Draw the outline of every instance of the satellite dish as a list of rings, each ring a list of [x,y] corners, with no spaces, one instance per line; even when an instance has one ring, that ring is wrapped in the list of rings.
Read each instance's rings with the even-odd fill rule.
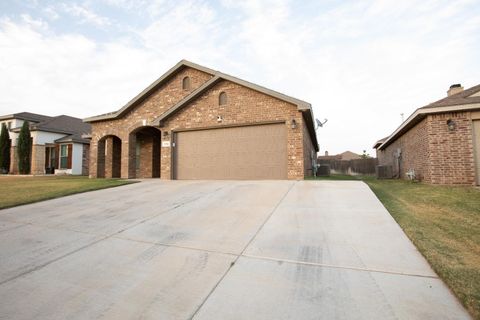
[[[319,121],[321,120],[315,119],[317,125],[317,129],[319,127],[323,127],[323,125],[329,120],[325,118],[323,122]]]

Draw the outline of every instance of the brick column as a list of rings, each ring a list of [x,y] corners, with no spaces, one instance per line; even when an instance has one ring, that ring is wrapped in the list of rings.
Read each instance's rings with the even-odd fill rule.
[[[88,144],[83,144],[82,155],[82,175],[87,176],[89,175],[89,163],[90,149],[90,145]]]
[[[134,134],[128,136],[128,138],[122,140],[121,155],[122,153],[121,162],[121,178],[135,178],[135,148],[136,138]]]
[[[93,167],[90,168],[91,173],[94,177],[99,178],[104,178],[105,176],[105,140],[101,140],[96,143],[96,148],[94,148],[91,152],[91,157],[92,159],[92,155],[96,153],[95,161],[94,162],[91,158],[90,164],[94,163]]]
[[[12,174],[18,174],[18,164],[16,150],[16,146],[11,146],[10,153],[10,168],[9,173]]]
[[[287,143],[288,171],[287,173],[288,179],[294,180],[297,179],[304,179],[304,165],[303,142],[303,118],[301,112],[295,111],[291,114],[291,119],[295,119],[296,124],[296,128],[292,128],[291,120],[287,121],[286,125],[287,135]]]
[[[104,163],[105,169],[104,167],[105,172],[104,177],[107,178],[112,178],[113,162],[113,137],[110,136],[105,139],[104,146],[104,157],[105,165]]]
[[[41,175],[45,174],[45,145],[34,145],[32,146],[31,159],[31,168],[30,173],[34,175]]]

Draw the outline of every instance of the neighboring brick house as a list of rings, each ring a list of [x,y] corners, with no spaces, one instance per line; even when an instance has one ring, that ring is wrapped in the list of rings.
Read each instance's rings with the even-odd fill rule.
[[[25,112],[15,114],[0,116],[0,124],[5,123],[8,129],[11,142],[11,148],[10,157],[11,157],[9,174],[18,174],[18,166],[16,150],[17,141],[20,130],[25,121],[29,121],[32,140],[31,163],[31,174],[38,175],[51,173],[61,174],[88,175],[88,163],[89,147],[90,141],[83,136],[90,134],[90,124],[85,123],[80,119],[64,115],[53,117]]]
[[[393,175],[400,178],[407,178],[407,173],[414,173],[416,179],[435,184],[480,185],[480,85],[464,90],[459,84],[450,86],[447,97],[418,109],[398,128],[389,137],[379,140],[375,145],[379,165],[391,166]]]
[[[136,178],[159,177],[163,179],[302,179],[311,173],[318,149],[311,104],[187,61],[182,60],[118,111],[85,119],[84,121],[92,124],[92,136],[90,154],[90,177],[113,177]]]
[[[351,160],[362,159],[362,157],[360,155],[350,151],[346,151],[336,155],[329,155],[328,151],[325,151],[325,155],[323,156],[318,156],[318,160],[343,160],[347,161]]]

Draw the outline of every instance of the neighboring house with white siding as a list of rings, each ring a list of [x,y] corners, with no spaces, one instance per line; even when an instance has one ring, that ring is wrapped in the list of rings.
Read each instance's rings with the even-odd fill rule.
[[[14,174],[18,174],[18,164],[16,152],[17,139],[21,128],[24,122],[29,121],[32,140],[31,167],[31,174],[61,174],[88,175],[88,162],[90,139],[85,138],[90,135],[91,126],[80,119],[64,115],[53,117],[25,112],[15,114],[0,116],[0,124],[4,122],[9,130],[11,145],[11,154],[10,169],[9,173]]]

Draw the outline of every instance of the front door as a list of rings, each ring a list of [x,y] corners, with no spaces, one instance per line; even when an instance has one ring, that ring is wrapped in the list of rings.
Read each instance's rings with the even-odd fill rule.
[[[46,154],[45,161],[45,173],[48,174],[53,174],[57,162],[56,161],[56,156],[57,158],[56,152],[56,148],[54,147],[46,147],[45,150],[46,151],[45,156]]]

